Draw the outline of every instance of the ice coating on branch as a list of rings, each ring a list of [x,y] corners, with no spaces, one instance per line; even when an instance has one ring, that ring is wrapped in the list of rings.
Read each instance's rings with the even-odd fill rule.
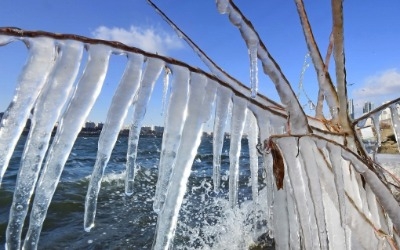
[[[317,148],[315,144],[309,137],[303,137],[299,138],[300,156],[302,163],[302,165],[305,170],[309,183],[309,187],[313,206],[317,223],[320,242],[320,249],[328,249],[328,243],[327,230],[325,220],[324,206],[323,205],[322,189],[319,176],[319,170],[318,162],[315,156],[318,152]]]
[[[104,81],[108,66],[108,62],[111,51],[108,47],[101,45],[91,45],[88,49],[89,55],[87,64],[83,74],[78,83],[74,93],[66,110],[62,117],[52,144],[50,148],[39,180],[35,192],[35,197],[30,218],[30,224],[24,244],[24,248],[34,248],[38,242],[42,226],[44,220],[50,203],[64,167],[75,140],[93,105],[99,94]]]
[[[15,92],[12,101],[6,110],[1,120],[0,129],[0,186],[4,174],[7,168],[14,149],[22,132],[28,118],[35,102],[41,90],[44,85],[53,66],[56,55],[54,39],[44,38],[26,39],[26,42],[29,43],[29,54],[25,65],[19,77]]]
[[[288,179],[286,175],[285,181],[286,187],[287,207],[289,226],[288,231],[289,229],[289,239],[287,240],[291,249],[296,249],[300,250],[301,249],[300,238],[300,228],[298,214],[296,204],[294,198],[293,200],[294,194],[294,190],[289,178]],[[280,235],[276,235],[276,239],[280,237]]]
[[[229,202],[231,207],[234,208],[238,203],[238,195],[239,173],[239,164],[241,148],[241,141],[245,124],[247,111],[247,101],[234,95],[233,98],[233,104],[231,122],[230,139],[229,160],[230,158],[229,177]]]
[[[252,191],[252,196],[253,202],[258,203],[258,161],[257,148],[259,132],[256,118],[252,112],[251,111],[247,111],[247,119],[246,123],[248,139],[248,143],[250,160],[251,181]]]
[[[298,153],[298,148],[299,142],[293,137],[283,137],[276,140],[283,155],[287,168],[288,176],[294,188],[293,190],[294,198],[298,209],[300,226],[302,230],[305,249],[321,249],[319,233],[313,201],[309,188],[314,183],[309,183],[306,173],[302,164],[301,156]]]
[[[207,84],[207,78],[203,75],[195,73],[191,73],[190,88],[190,94],[188,103],[187,118],[184,123],[181,140],[174,165],[172,171],[170,181],[168,185],[167,194],[164,205],[161,210],[158,217],[156,238],[153,249],[170,249],[177,224],[179,211],[181,206],[186,189],[187,182],[190,174],[191,167],[201,141],[202,128],[204,124],[208,119],[212,106],[216,88],[212,86],[208,88],[206,93],[205,85]],[[212,98],[206,97],[209,94]]]
[[[30,130],[22,157],[12,204],[10,212],[10,217],[7,229],[7,247],[10,249],[19,249],[23,224],[29,207],[29,203],[36,183],[45,153],[48,147],[50,138],[55,124],[59,117],[62,109],[69,95],[78,72],[83,50],[83,44],[72,41],[66,42],[60,42],[60,55],[57,59],[52,71],[35,104]]]
[[[86,231],[90,231],[94,224],[97,204],[97,200],[104,172],[121,129],[129,108],[139,88],[142,74],[142,67],[144,59],[144,56],[140,54],[128,54],[128,62],[121,80],[112,99],[110,107],[108,111],[106,120],[103,127],[99,138],[97,155],[96,160],[90,180],[85,201],[85,208],[84,227]]]
[[[169,77],[171,73],[170,69],[166,67],[164,69],[163,87],[162,107],[162,110],[161,115],[163,115],[165,111],[167,102],[167,97],[169,86]]]
[[[147,63],[140,86],[139,91],[137,94],[133,103],[133,118],[130,127],[128,143],[125,184],[125,195],[133,195],[133,186],[136,173],[137,169],[136,163],[137,151],[142,123],[143,119],[145,115],[147,106],[154,88],[155,83],[159,76],[165,63],[162,60],[153,58],[147,58]]]
[[[221,157],[224,140],[225,128],[231,102],[232,95],[232,91],[222,86],[219,86],[216,101],[215,116],[214,120],[213,139],[213,178],[214,192],[218,193],[219,192],[221,176]]]
[[[395,104],[390,105],[390,111],[392,119],[392,125],[394,134],[397,142],[399,142],[400,136],[400,121],[398,108],[398,104],[397,103],[393,103]],[[399,151],[400,151],[400,143],[397,143]]]
[[[187,105],[189,94],[189,81],[190,77],[188,68],[175,65],[171,68],[173,76],[173,80],[171,86],[170,98],[164,124],[164,132],[162,142],[162,148],[160,158],[158,178],[156,186],[155,200],[154,201],[153,208],[155,212],[159,212],[162,208],[165,200],[165,195],[170,178],[173,166],[176,160],[176,156],[181,139],[182,131],[187,115]]]
[[[345,190],[345,184],[344,182],[342,161],[341,157],[337,156],[341,154],[341,149],[337,146],[330,144],[329,144],[327,148],[329,152],[329,156],[332,166],[334,176],[334,180],[337,194],[338,198],[339,210],[341,222],[342,227],[346,226],[345,225],[347,214],[346,215]]]
[[[16,40],[15,37],[10,36],[6,35],[0,35],[0,46],[2,46],[7,45],[7,44],[12,42]]]

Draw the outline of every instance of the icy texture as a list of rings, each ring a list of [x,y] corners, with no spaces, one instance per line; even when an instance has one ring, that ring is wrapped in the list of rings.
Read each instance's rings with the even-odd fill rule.
[[[319,177],[318,166],[318,162],[315,157],[318,152],[315,144],[309,137],[303,137],[299,138],[300,156],[302,163],[303,168],[306,170],[306,174],[308,179],[310,192],[316,219],[318,230],[320,242],[320,249],[328,249],[328,242],[326,225],[325,220],[325,216],[323,204],[322,189]]]
[[[395,103],[391,105],[390,106],[391,115],[392,119],[392,123],[393,131],[395,135],[396,141],[399,142],[400,138],[400,121],[398,108],[398,104],[396,103]],[[399,149],[400,151],[400,143],[397,143]]]
[[[248,48],[250,60],[250,77],[251,93],[251,97],[254,98],[256,97],[258,90],[258,65],[257,50],[258,44],[256,43],[254,44],[248,44]]]
[[[346,226],[345,225],[347,215],[346,214],[345,192],[345,186],[342,168],[342,158],[337,156],[340,155],[341,151],[339,147],[334,145],[330,144],[327,148],[329,152],[329,156],[333,171],[336,190],[338,197],[339,210],[341,222],[342,227]]]
[[[253,202],[258,203],[258,160],[257,149],[256,147],[258,143],[258,134],[259,130],[258,129],[256,117],[254,115],[251,111],[247,111],[247,120],[246,125],[247,128],[248,142],[250,161],[251,180],[252,192],[252,196]]]
[[[231,103],[232,91],[224,87],[220,86],[218,89],[218,93],[216,103],[215,116],[214,120],[213,141],[213,178],[214,192],[218,193],[219,192],[221,176],[221,156],[224,140],[225,131],[225,127],[229,111],[229,107]]]
[[[89,184],[85,202],[85,208],[84,227],[86,231],[90,231],[94,224],[97,204],[97,200],[102,178],[114,146],[127,114],[130,105],[139,88],[142,72],[142,67],[144,59],[143,55],[139,54],[128,54],[128,62],[125,71],[114,95],[110,107],[108,111],[106,120],[103,127],[99,138],[97,156]]]
[[[199,145],[201,141],[202,126],[208,120],[216,90],[214,83],[210,86],[207,85],[207,94],[213,98],[206,97],[206,90],[205,86],[207,82],[207,78],[203,75],[195,73],[191,73],[190,90],[190,95],[188,103],[188,115],[183,128],[181,140],[174,165],[172,169],[171,179],[168,185],[167,194],[164,205],[159,213],[156,239],[153,248],[157,250],[160,249],[169,249],[172,242],[178,219],[179,212],[186,189],[187,182],[190,174],[191,167]],[[181,96],[186,94],[181,92]]]
[[[371,117],[374,125],[375,133],[377,137],[377,146],[380,147],[381,145],[381,136],[380,121],[379,117],[381,112],[376,112],[378,113],[374,113]]]
[[[89,55],[88,63],[66,110],[60,122],[56,135],[50,148],[39,180],[35,192],[35,197],[30,218],[30,224],[24,244],[24,248],[35,248],[38,242],[43,222],[66,161],[72,148],[74,142],[93,105],[99,94],[105,77],[108,66],[108,60],[111,52],[108,47],[101,45],[91,45],[88,50]]]
[[[315,183],[310,183],[306,175],[307,175],[301,161],[300,155],[298,155],[298,148],[299,142],[294,137],[288,137],[286,138],[281,138],[277,140],[280,149],[282,149],[283,156],[288,167],[287,168],[289,178],[294,188],[293,191],[294,199],[297,205],[299,216],[300,226],[303,233],[303,241],[305,249],[321,249],[319,233],[314,206],[312,198],[311,190],[309,190],[310,185]]]
[[[47,38],[39,38],[35,39],[26,39],[26,41],[29,45],[29,55],[25,65],[19,77],[13,99],[2,117],[0,127],[0,186],[4,174],[6,170],[13,151],[17,143],[36,100],[41,90],[45,83],[54,63],[56,55],[54,40]]]
[[[7,44],[12,42],[16,40],[15,37],[4,35],[0,35],[0,46],[7,45]]]
[[[161,60],[152,58],[148,58],[147,63],[140,86],[139,91],[135,98],[133,105],[133,117],[130,129],[128,143],[127,159],[125,183],[125,195],[133,195],[133,186],[137,168],[136,164],[137,150],[142,122],[146,112],[146,108],[149,101],[154,88],[155,83],[159,76],[163,67],[164,67],[164,62]]]
[[[285,178],[286,189],[285,187],[287,198],[287,207],[289,226],[288,231],[289,229],[289,239],[284,239],[289,243],[290,249],[301,249],[300,238],[300,228],[297,209],[296,204],[293,198],[294,196],[294,190],[289,178],[286,175]],[[282,236],[280,235],[276,235],[276,238],[280,238]]]
[[[7,244],[9,249],[20,248],[20,241],[23,224],[28,210],[29,204],[39,173],[46,150],[47,150],[51,134],[55,124],[59,117],[64,104],[67,100],[73,84],[77,75],[83,50],[82,44],[74,41],[61,42],[60,48],[61,52],[51,73],[35,105],[30,129],[25,148],[22,157],[12,204],[9,223],[7,229]]]
[[[243,99],[233,95],[233,105],[231,122],[230,139],[230,144],[229,157],[230,161],[229,176],[229,201],[232,208],[234,208],[238,203],[238,195],[239,173],[239,164],[241,148],[241,141],[245,124],[247,111],[247,100]]]
[[[171,88],[171,93],[167,113],[165,119],[164,131],[162,143],[162,149],[160,157],[159,170],[154,203],[153,206],[154,211],[158,212],[162,209],[165,199],[165,195],[173,166],[176,160],[177,151],[180,144],[183,126],[187,116],[187,105],[189,94],[189,72],[187,68],[179,66],[174,66],[171,68],[173,75],[173,80]]]
[[[307,134],[310,130],[308,125],[306,116],[295,95],[289,83],[277,64],[269,53],[264,45],[263,45],[254,29],[250,24],[244,21],[244,17],[242,15],[237,9],[233,8],[231,3],[226,0],[217,0],[218,5],[222,5],[229,4],[226,13],[229,13],[229,20],[237,27],[238,27],[242,36],[245,41],[248,48],[252,48],[253,46],[257,46],[257,57],[261,60],[264,71],[271,79],[274,82],[282,103],[285,105],[288,113],[291,133],[296,134]]]
[[[170,72],[169,68],[165,67],[164,72],[163,85],[163,89],[162,106],[162,110],[161,115],[163,115],[165,111],[167,102],[167,97],[169,86],[169,77],[171,72]]]

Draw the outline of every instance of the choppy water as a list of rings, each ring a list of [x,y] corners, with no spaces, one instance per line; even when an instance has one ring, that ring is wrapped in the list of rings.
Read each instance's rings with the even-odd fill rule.
[[[127,144],[127,137],[120,135],[107,168],[99,196],[95,226],[89,233],[83,230],[84,201],[92,168],[95,162],[98,137],[78,137],[67,163],[45,220],[39,244],[39,249],[151,249],[156,228],[157,214],[152,210],[161,144],[161,138],[145,137],[140,139],[138,154],[139,171],[135,183],[135,194],[130,197],[124,196],[124,178]],[[187,191],[180,215],[173,248],[178,249],[244,249],[266,229],[265,221],[261,212],[263,204],[256,206],[250,201],[251,195],[249,160],[247,140],[242,140],[242,153],[240,161],[240,187],[239,198],[240,208],[231,210],[227,201],[229,159],[228,161],[229,140],[225,141],[222,158],[222,192],[215,194],[212,190],[212,139],[204,136],[193,165]],[[20,141],[4,178],[0,193],[0,249],[4,248],[5,234],[15,181],[25,138],[24,136]],[[262,186],[262,167],[259,171],[260,190]]]

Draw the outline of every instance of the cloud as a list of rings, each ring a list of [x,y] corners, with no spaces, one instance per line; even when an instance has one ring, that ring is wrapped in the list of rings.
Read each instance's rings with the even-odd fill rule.
[[[352,95],[356,106],[362,107],[365,102],[369,101],[374,103],[375,107],[380,106],[383,102],[392,100],[393,99],[399,97],[400,89],[400,72],[396,69],[389,69],[366,78],[361,87],[354,90]]]
[[[175,34],[171,34],[166,32],[162,30],[158,30],[152,27],[144,28],[131,25],[129,29],[114,27],[110,28],[105,26],[101,26],[95,29],[92,33],[93,36],[98,39],[117,41],[121,42],[127,45],[137,47],[141,49],[149,52],[161,54],[166,55],[168,51],[173,50],[179,49],[183,48],[183,43]]]

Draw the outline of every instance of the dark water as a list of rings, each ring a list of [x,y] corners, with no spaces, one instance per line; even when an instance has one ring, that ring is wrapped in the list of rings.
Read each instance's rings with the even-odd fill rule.
[[[124,196],[124,178],[127,144],[127,136],[122,136],[118,139],[103,179],[101,190],[99,195],[95,226],[90,232],[84,232],[83,227],[84,201],[92,168],[95,162],[98,137],[78,137],[65,168],[45,220],[39,244],[39,249],[151,249],[156,228],[157,214],[152,211],[153,199],[157,178],[159,157],[162,139],[153,137],[141,137],[138,152],[138,163],[140,169],[135,180],[135,193],[130,197]],[[239,202],[242,208],[236,211],[230,210],[227,204],[229,159],[228,155],[229,141],[225,141],[222,159],[222,182],[223,191],[216,195],[212,190],[212,138],[203,137],[198,153],[194,161],[187,191],[180,215],[173,249],[222,249],[225,241],[229,242],[231,237],[235,238],[235,232],[241,235],[247,234],[254,238],[254,232],[255,218],[249,218],[249,211],[251,195],[249,160],[247,140],[242,140],[242,154],[240,160],[240,181]],[[0,249],[4,249],[6,227],[18,168],[25,137],[22,137],[16,149],[9,168],[6,172],[0,192]],[[244,237],[238,246],[229,249],[242,248],[249,240]],[[263,170],[259,167],[259,176]],[[260,176],[260,186],[262,181]]]

